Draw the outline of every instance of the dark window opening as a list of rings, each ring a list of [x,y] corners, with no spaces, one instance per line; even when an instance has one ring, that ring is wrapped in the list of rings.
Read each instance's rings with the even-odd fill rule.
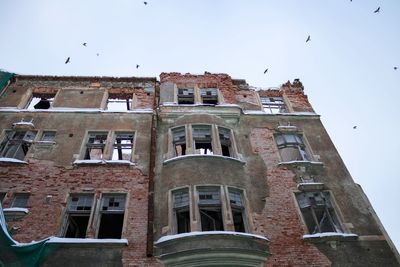
[[[5,199],[7,193],[3,192],[0,192],[0,203],[2,204],[4,199]]]
[[[86,149],[84,159],[91,160],[97,160],[102,159],[107,137],[107,133],[89,133],[88,141],[87,141],[86,145]]]
[[[186,148],[185,127],[180,127],[172,129],[173,143],[174,152],[174,156],[179,156],[186,155]]]
[[[283,161],[290,161],[295,160],[308,161],[309,159],[308,155],[306,151],[306,148],[301,136],[297,134],[279,134],[274,136]]]
[[[178,210],[176,211],[177,229],[177,233],[183,233],[190,232],[190,214],[189,210]]]
[[[126,160],[130,161],[131,160],[133,145],[134,134],[128,133],[120,133],[116,135],[116,136],[113,148],[112,160]]]
[[[192,88],[185,89],[181,88],[179,89],[178,90],[178,104],[194,104],[194,89]]]
[[[229,198],[232,214],[234,225],[235,231],[238,232],[246,232],[244,220],[244,208],[242,194],[240,191],[229,189]]]
[[[25,160],[24,159],[29,149],[29,148],[33,142],[36,135],[36,132],[26,131],[7,131],[5,137],[3,141],[0,145],[0,154],[2,157],[13,158],[21,160]]]
[[[28,193],[18,193],[14,195],[14,198],[11,207],[26,208],[28,203],[29,195]]]
[[[66,232],[64,237],[69,238],[85,238],[86,236],[86,232],[88,225],[90,215],[88,214],[79,214],[81,215],[75,214],[71,214],[68,216],[68,220],[67,224],[68,224]]]
[[[98,239],[109,238],[121,239],[123,224],[124,215],[123,213],[121,214],[102,214],[101,217],[99,229],[98,234]]]
[[[224,230],[223,225],[222,213],[220,208],[208,208],[202,207],[200,209],[201,223],[202,231],[222,231]]]
[[[232,151],[231,137],[230,130],[225,128],[219,127],[218,128],[220,141],[221,145],[222,155],[224,156],[231,157],[232,155],[231,151]]]
[[[217,105],[218,103],[218,90],[215,88],[203,88],[202,87],[201,92],[202,103],[205,104]]]
[[[178,234],[181,233],[190,232],[190,222],[189,201],[189,196],[188,189],[183,189],[173,192],[173,199],[174,203],[173,203],[176,222],[176,230]]]
[[[335,213],[330,200],[330,196],[328,192],[308,192],[306,193],[301,193],[296,196],[298,202],[305,222],[307,226],[309,233],[312,234],[328,232],[342,232],[342,230]]]
[[[55,94],[56,93],[33,93],[32,98],[27,108],[28,109],[32,110],[33,109],[47,109],[52,108],[54,100]]]
[[[213,155],[212,141],[211,132],[211,127],[208,125],[196,125],[194,126],[193,127],[193,137],[195,150],[195,154],[209,155]]]
[[[232,214],[233,218],[234,226],[236,232],[246,232],[245,229],[243,218],[242,210],[238,210],[232,209]]]

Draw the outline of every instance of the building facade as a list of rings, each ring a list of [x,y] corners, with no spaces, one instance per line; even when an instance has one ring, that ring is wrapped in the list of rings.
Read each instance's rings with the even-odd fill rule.
[[[308,99],[299,79],[274,89],[256,90],[240,79],[233,79],[227,74],[206,74],[161,73],[160,78],[62,77],[15,75],[4,75],[0,96],[0,195],[5,217],[0,238],[0,262],[5,266],[383,266],[400,266],[399,255],[359,185],[355,184]]]

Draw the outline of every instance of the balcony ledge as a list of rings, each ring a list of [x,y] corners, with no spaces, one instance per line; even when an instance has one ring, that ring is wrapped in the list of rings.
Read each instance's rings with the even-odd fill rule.
[[[245,164],[245,161],[240,160],[240,159],[229,157],[224,156],[220,155],[203,155],[195,154],[192,154],[188,155],[178,156],[170,159],[164,160],[163,165],[166,165],[170,163],[182,160],[196,158],[206,158],[208,159],[213,158],[217,159],[233,161],[239,163],[243,165]]]
[[[317,243],[335,241],[354,241],[358,239],[358,235],[354,234],[343,233],[333,232],[324,232],[326,233],[307,234],[302,236],[303,240],[313,243]]]

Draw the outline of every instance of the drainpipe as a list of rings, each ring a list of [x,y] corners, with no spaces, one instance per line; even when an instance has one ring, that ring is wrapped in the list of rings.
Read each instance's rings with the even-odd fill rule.
[[[154,90],[154,95],[153,110],[151,126],[151,132],[150,155],[149,172],[148,193],[148,203],[147,238],[147,246],[146,251],[147,257],[152,257],[153,253],[154,233],[154,183],[155,171],[156,149],[156,141],[157,127],[158,107],[159,89],[159,85],[156,80],[154,83],[155,92]]]

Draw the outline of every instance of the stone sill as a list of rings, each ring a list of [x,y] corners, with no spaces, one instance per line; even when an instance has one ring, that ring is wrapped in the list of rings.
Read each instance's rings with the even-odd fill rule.
[[[10,158],[0,157],[0,163],[8,164],[6,163],[13,164],[28,164],[28,162],[20,160],[14,158]]]
[[[244,165],[246,162],[236,158],[228,157],[220,155],[205,155],[193,154],[189,154],[191,155],[187,155],[175,157],[170,159],[164,160],[163,165],[167,165],[170,163],[183,160],[197,158],[209,158],[207,159],[213,158],[218,159],[231,161],[236,162],[240,164]]]
[[[321,183],[314,182],[310,183],[299,183],[297,186],[297,188],[301,191],[316,191],[323,190],[325,187],[324,183]]]
[[[323,233],[311,234],[303,235],[302,239],[308,242],[313,243],[317,243],[335,241],[354,241],[358,239],[358,235],[354,234],[341,233],[333,232],[325,232],[327,233]]]
[[[78,165],[76,166],[83,165],[122,165],[135,166],[137,165],[133,162],[126,160],[75,160],[73,163],[73,165]]]
[[[50,239],[45,242],[48,244],[55,244],[58,246],[63,245],[61,246],[72,247],[119,247],[128,246],[128,240],[126,239],[105,239],[83,238],[69,238],[51,237]]]
[[[303,166],[308,167],[306,166],[315,167],[321,167],[321,168],[325,165],[321,162],[316,161],[298,160],[293,160],[295,161],[281,162],[277,164],[280,166],[286,167],[299,166]]]
[[[29,210],[25,208],[4,208],[3,210],[6,221],[19,221],[23,219],[29,212]]]

